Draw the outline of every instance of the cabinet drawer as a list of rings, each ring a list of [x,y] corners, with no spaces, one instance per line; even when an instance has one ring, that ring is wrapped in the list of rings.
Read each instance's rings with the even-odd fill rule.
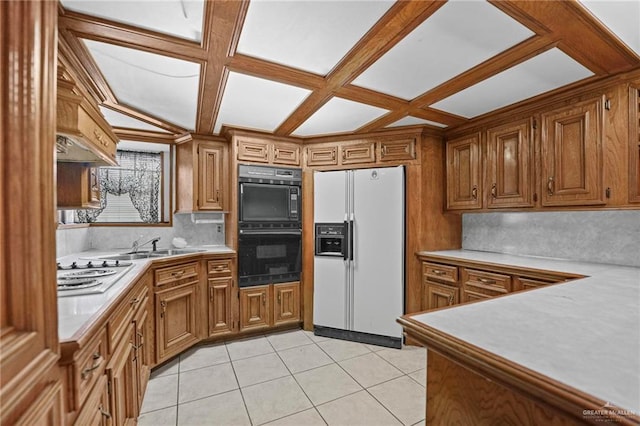
[[[291,144],[286,144],[276,143],[273,148],[273,164],[279,164],[299,166],[300,164],[300,149],[298,146]]]
[[[518,276],[519,288],[513,290],[525,290],[549,285],[557,282],[561,282],[563,280],[553,281],[546,281],[538,279],[519,277]]]
[[[501,294],[510,292],[512,288],[511,276],[470,269],[465,269],[466,274],[466,278],[464,283],[465,287],[473,288],[473,291],[477,291],[481,293],[491,292]]]
[[[237,156],[238,160],[265,163],[269,163],[269,146],[267,143],[255,141],[243,140],[238,140],[238,149]]]
[[[433,263],[427,262],[423,262],[423,276],[430,279],[443,282],[453,283],[457,283],[458,279],[458,269],[456,266],[444,265]]]
[[[117,343],[126,332],[137,308],[140,306],[145,306],[148,302],[148,288],[145,280],[144,285],[137,285],[127,296],[120,305],[116,311],[111,317],[108,323],[109,351],[112,354],[117,344]]]
[[[388,161],[411,160],[416,159],[415,143],[415,139],[409,139],[390,141],[383,141],[379,143],[380,149],[380,161]]]
[[[102,330],[94,337],[86,347],[79,352],[73,366],[73,379],[75,383],[76,395],[75,403],[76,403],[75,409],[79,409],[82,405],[96,382],[104,373],[106,364],[107,350],[106,334],[104,329],[100,329]]]
[[[197,261],[190,263],[169,267],[157,269],[155,272],[155,286],[161,286],[189,279],[193,280],[197,280],[199,270]]]
[[[220,259],[218,260],[209,260],[207,263],[207,269],[209,277],[215,277],[232,276],[232,259]]]
[[[345,165],[350,164],[371,163],[375,163],[375,145],[372,141],[372,143],[368,143],[341,147],[341,164]]]
[[[333,146],[329,147],[307,147],[307,166],[315,166],[336,165],[338,164],[337,153],[337,146]]]

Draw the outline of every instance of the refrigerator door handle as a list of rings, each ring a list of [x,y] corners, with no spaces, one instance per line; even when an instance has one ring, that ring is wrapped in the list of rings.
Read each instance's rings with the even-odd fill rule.
[[[349,223],[349,258],[352,262],[354,259],[354,222],[352,218]]]
[[[343,242],[342,249],[343,260],[345,261],[349,260],[349,243],[346,239],[349,236],[345,235],[345,239]],[[346,234],[348,234],[349,224],[347,220],[345,220],[343,224],[344,228]]]

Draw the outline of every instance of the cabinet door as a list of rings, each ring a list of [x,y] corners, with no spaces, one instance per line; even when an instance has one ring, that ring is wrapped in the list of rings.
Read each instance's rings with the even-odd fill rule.
[[[482,198],[478,195],[482,193],[481,180],[481,170],[480,163],[481,159],[480,142],[480,134],[475,134],[470,136],[454,140],[447,142],[446,149],[446,163],[447,209],[452,210],[463,209],[478,209],[482,207]]]
[[[108,377],[103,374],[98,381],[86,401],[83,405],[74,423],[77,426],[107,426],[113,424],[110,409]]]
[[[191,346],[198,341],[197,324],[197,285],[187,285],[156,292],[156,334],[157,364]]]
[[[383,162],[391,161],[412,160],[416,158],[415,142],[415,138],[406,139],[389,141],[383,141],[379,142],[380,148],[380,161]]]
[[[455,305],[459,303],[459,289],[454,287],[443,285],[426,280],[425,279],[424,286],[423,303],[422,310],[431,310]]]
[[[241,288],[239,296],[240,300],[240,331],[255,329],[265,328],[270,326],[270,314],[271,310],[269,290],[271,290],[269,285]]]
[[[269,153],[270,143],[251,140],[240,139],[238,142],[238,151],[237,156],[239,161],[247,161],[263,163],[269,163]]]
[[[375,144],[373,143],[367,143],[355,145],[341,146],[341,164],[344,165],[356,164],[371,163],[375,163]]]
[[[300,285],[299,281],[294,283],[286,283],[274,284],[273,288],[274,292],[274,325],[279,325],[281,324],[300,321]]]
[[[202,144],[198,147],[199,167],[199,183],[198,206],[198,210],[223,210],[223,170],[224,147],[220,146]]]
[[[543,182],[542,195],[542,206],[585,205],[604,204],[603,189],[603,127],[602,98],[597,98],[552,111],[542,115],[542,178]]]
[[[635,87],[631,86],[629,90],[629,154],[630,158],[629,165],[629,203],[640,203],[640,87]]]
[[[145,305],[138,310],[134,319],[134,327],[135,331],[134,344],[134,366],[137,385],[137,391],[135,404],[136,408],[136,413],[140,409],[150,374],[151,356],[149,345],[150,334],[149,331],[149,317],[145,302]]]
[[[135,328],[132,322],[129,335],[118,346],[112,356],[106,371],[110,382],[111,394],[111,413],[113,425],[123,425],[136,419],[138,414],[137,397],[137,388],[138,390],[137,377],[135,371],[135,350],[133,344],[135,340]]]
[[[487,158],[485,163],[487,179],[485,183],[485,188],[490,188],[487,200],[487,208],[516,207],[532,207],[533,180],[532,175],[533,165],[532,146],[530,134],[531,124],[529,119],[519,122],[487,130]]]
[[[307,166],[313,167],[314,166],[323,166],[338,165],[338,158],[337,154],[338,148],[337,146],[332,146],[326,147],[307,147]]]
[[[278,143],[273,144],[273,164],[279,164],[296,166],[300,166],[300,147],[294,144]]]
[[[234,287],[234,283],[232,278],[219,278],[211,279],[208,280],[209,296],[209,336],[212,336],[231,333],[235,331],[233,319],[232,298]]]

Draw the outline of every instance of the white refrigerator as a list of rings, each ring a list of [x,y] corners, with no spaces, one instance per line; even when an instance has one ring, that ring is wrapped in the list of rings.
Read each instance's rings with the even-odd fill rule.
[[[403,314],[404,294],[404,243],[405,239],[404,218],[405,191],[403,166],[396,167],[365,169],[344,171],[314,172],[314,222],[344,224],[345,230],[345,256],[314,256],[314,330],[315,334],[393,347],[401,347],[402,328],[395,320]]]

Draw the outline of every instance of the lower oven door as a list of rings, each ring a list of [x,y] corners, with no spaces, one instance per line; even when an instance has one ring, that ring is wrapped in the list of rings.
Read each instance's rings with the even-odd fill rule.
[[[299,281],[301,269],[301,230],[297,229],[287,230],[242,229],[239,234],[238,248],[239,286],[243,287],[273,283]]]

